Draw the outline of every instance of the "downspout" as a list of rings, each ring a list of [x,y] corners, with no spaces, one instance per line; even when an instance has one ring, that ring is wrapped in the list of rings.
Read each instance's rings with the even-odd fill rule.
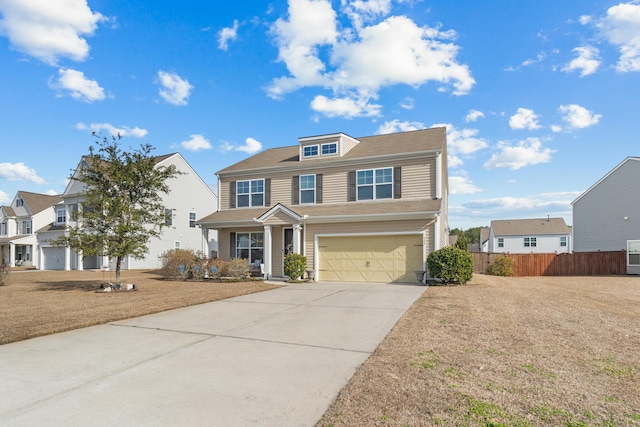
[[[434,250],[437,250],[441,248],[440,235],[440,215],[438,212],[435,217],[436,221],[435,222],[434,229],[435,227],[434,234]]]

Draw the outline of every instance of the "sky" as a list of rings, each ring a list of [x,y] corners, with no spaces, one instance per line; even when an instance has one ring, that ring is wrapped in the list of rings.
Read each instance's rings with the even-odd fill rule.
[[[120,134],[125,151],[151,143],[157,155],[179,152],[206,183],[216,187],[215,172],[267,148],[296,145],[300,137],[342,132],[357,137],[442,126],[447,126],[449,190],[449,227],[463,229],[488,225],[494,219],[562,217],[572,225],[571,202],[628,156],[640,155],[637,136],[640,107],[640,2],[596,0],[493,0],[383,0],[173,1],[133,2],[126,0],[0,0],[0,205],[10,204],[18,190],[58,195],[64,191],[69,175],[94,142],[91,133]]]

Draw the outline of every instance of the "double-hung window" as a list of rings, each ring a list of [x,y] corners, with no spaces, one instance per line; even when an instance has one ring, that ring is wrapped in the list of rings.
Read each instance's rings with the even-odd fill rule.
[[[309,145],[303,147],[303,158],[319,156],[318,155],[318,145]]]
[[[524,237],[524,247],[536,247],[537,245],[537,238],[535,237]]]
[[[7,225],[6,221],[1,223],[0,224],[0,235],[4,235],[3,236],[7,235]]]
[[[393,168],[381,168],[379,169],[358,170],[356,174],[357,184],[357,200],[366,200],[389,199],[393,197]]]
[[[191,228],[195,228],[196,224],[195,225],[196,219],[196,213],[194,212],[189,212],[189,227]]]
[[[640,240],[628,240],[627,243],[627,265],[632,266],[640,266]]]
[[[238,207],[260,207],[264,206],[264,179],[259,179],[255,180],[239,181],[236,184],[236,198],[237,196],[236,205]]]
[[[497,239],[497,246],[500,248],[504,248],[504,238],[501,237]]]
[[[173,210],[171,209],[165,209],[165,226],[172,226],[173,212]]]
[[[315,193],[316,186],[315,181],[315,175],[300,175],[300,204],[311,203],[315,203],[316,200]]]
[[[567,247],[567,236],[561,236],[560,239],[560,246],[563,247]]]
[[[60,224],[66,223],[66,209],[58,209],[57,212],[57,223]]]
[[[248,259],[250,263],[256,262],[257,261],[262,262],[264,258],[263,256],[264,244],[264,233],[260,232],[254,233],[236,233],[236,257],[239,258]]]
[[[31,234],[32,232],[32,221],[30,220],[24,220],[26,221],[21,221],[19,224],[18,234]]]

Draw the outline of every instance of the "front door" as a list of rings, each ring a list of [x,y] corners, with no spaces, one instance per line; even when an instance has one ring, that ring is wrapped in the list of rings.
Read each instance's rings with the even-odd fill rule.
[[[283,258],[282,262],[283,270],[283,277],[284,275],[284,258],[288,254],[293,251],[293,229],[291,228],[285,228],[284,230],[283,249]]]

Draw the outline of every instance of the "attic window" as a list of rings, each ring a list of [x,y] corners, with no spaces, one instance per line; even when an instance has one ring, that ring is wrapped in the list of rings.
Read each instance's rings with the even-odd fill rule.
[[[16,207],[21,207],[25,204],[24,203],[23,199],[19,198],[17,199],[16,200]]]
[[[303,149],[303,157],[313,157],[318,156],[318,145],[310,145],[308,146],[304,146]]]
[[[321,149],[321,153],[323,156],[328,155],[336,154],[337,152],[337,143],[325,143],[327,144],[322,144]]]

